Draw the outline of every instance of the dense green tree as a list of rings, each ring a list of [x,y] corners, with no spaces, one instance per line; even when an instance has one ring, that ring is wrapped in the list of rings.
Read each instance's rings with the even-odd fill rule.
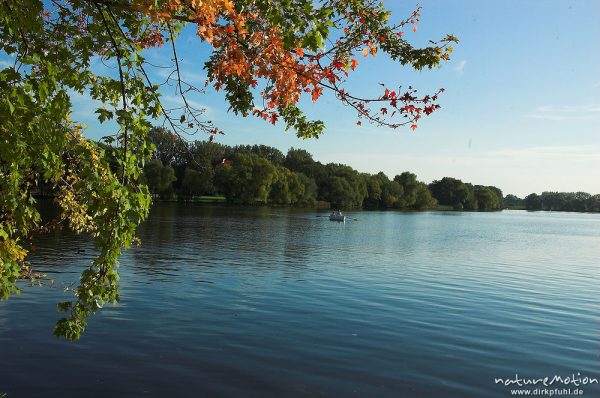
[[[312,207],[316,204],[317,194],[317,187],[316,183],[314,179],[302,173],[295,172],[296,178],[302,189],[298,188],[298,193],[296,196],[297,200],[295,204],[302,207]]]
[[[206,161],[214,167],[222,163],[225,158],[226,160],[226,154],[229,148],[228,146],[215,142],[199,141],[195,141],[189,144],[189,154],[188,165],[195,165],[204,164]]]
[[[477,201],[477,210],[488,211],[494,209],[494,205],[495,195],[489,188],[481,186],[475,186],[474,189],[475,200]]]
[[[364,200],[364,207],[369,208],[379,208],[383,209],[390,208],[409,208],[403,199],[404,192],[404,188],[396,179],[390,180],[382,171],[375,175],[363,175],[367,188],[367,195]]]
[[[542,201],[540,197],[540,196],[535,193],[532,193],[527,196],[526,196],[524,200],[525,204],[527,210],[542,210]]]
[[[504,196],[502,191],[500,188],[493,186],[487,186],[487,188],[491,189],[495,194],[496,195],[496,199],[499,203],[498,202],[499,206],[496,208],[498,209],[502,209],[504,206]]]
[[[327,181],[319,185],[320,191],[323,198],[332,204],[333,207],[338,208],[349,208],[356,207],[356,203],[354,201],[354,188],[347,179],[333,175]]]
[[[164,166],[160,159],[149,160],[144,166],[143,173],[143,182],[147,185],[150,192],[155,195],[164,195],[171,190],[172,183],[176,180],[174,169],[169,165]]]
[[[224,195],[228,189],[229,179],[229,175],[231,168],[229,164],[222,164],[224,163],[216,165],[214,169],[213,185],[215,189],[215,193]]]
[[[540,195],[540,199],[542,204],[542,209],[550,211],[558,211],[562,209],[567,207],[567,203],[574,197],[574,194],[562,194],[559,192],[555,192],[545,191]]]
[[[316,197],[316,185],[314,180],[301,173],[296,173],[282,166],[276,167],[276,172],[271,187],[269,195],[269,202],[274,204],[302,206],[314,206]]]
[[[269,197],[269,202],[276,204],[287,205],[296,202],[296,196],[300,188],[295,174],[283,167],[276,167],[276,171],[270,188]]]
[[[194,163],[195,168],[186,168],[183,180],[181,186],[181,190],[184,196],[189,197],[212,193],[214,190],[213,182],[214,172],[211,164],[207,158],[202,164]]]
[[[474,195],[477,202],[477,209],[482,211],[501,210],[503,206],[502,194],[500,190],[494,187],[477,185],[474,188]]]
[[[417,198],[417,193],[418,183],[416,174],[406,171],[401,174],[394,177],[394,180],[402,186],[402,195],[398,199],[398,207],[403,208],[410,208],[414,206],[416,202]]]
[[[163,165],[168,165],[172,167],[183,166],[188,163],[189,159],[188,146],[187,142],[165,128],[153,127],[148,133],[149,141],[154,145],[153,158],[161,161]]]
[[[421,210],[432,209],[437,206],[437,200],[432,196],[430,191],[427,185],[422,182],[418,182],[415,191],[415,200],[411,207],[412,209],[417,210]]]
[[[266,159],[274,165],[282,165],[284,161],[285,157],[282,152],[278,149],[270,146],[262,145],[240,145],[233,148],[234,153],[243,152],[251,153],[257,155],[262,158]]]
[[[505,206],[506,206],[510,208],[517,208],[525,205],[524,200],[512,194],[509,194],[505,196],[504,201]]]
[[[330,163],[318,172],[316,181],[319,188],[319,199],[329,202],[335,207],[348,208],[355,208],[362,207],[364,199],[367,195],[367,185],[365,179],[354,169],[346,165]]]
[[[386,184],[379,175],[363,175],[363,177],[366,181],[367,193],[363,203],[363,207],[368,208],[385,208],[382,202],[383,185]]]
[[[546,191],[539,195],[532,193],[525,198],[525,205],[528,210],[564,211],[581,212],[587,212],[598,211],[598,195],[592,196],[591,194],[584,192],[554,192]]]
[[[576,192],[573,196],[569,207],[570,211],[583,212],[587,211],[587,204],[592,195],[588,193],[584,192]]]
[[[267,160],[253,154],[241,152],[236,154],[232,160],[232,164],[223,168],[226,176],[225,194],[228,200],[232,202],[247,204],[262,203],[267,203],[272,184],[276,176],[277,169]]]
[[[595,194],[597,195],[589,196],[591,197],[587,200],[586,207],[587,211],[592,212],[600,212],[600,194]]]
[[[462,182],[461,180],[449,177],[445,177],[440,180],[433,181],[429,186],[429,187],[434,198],[442,205],[451,206],[456,210],[477,210],[477,200],[476,200],[472,184]]]
[[[302,173],[310,177],[315,177],[315,162],[311,154],[305,150],[299,149],[290,148],[284,160],[283,165],[287,168],[293,171]]]
[[[383,186],[382,193],[382,204],[387,208],[404,208],[402,198],[404,190],[401,184],[394,180],[386,182]]]

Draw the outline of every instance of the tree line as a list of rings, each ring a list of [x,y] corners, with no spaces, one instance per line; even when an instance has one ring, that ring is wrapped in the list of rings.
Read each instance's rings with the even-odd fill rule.
[[[523,199],[516,198],[518,203],[527,210],[536,211],[540,210],[553,211],[582,212],[600,212],[600,194],[593,195],[586,192],[555,192],[545,191],[539,195],[535,193],[531,193]]]
[[[198,141],[189,142],[175,138],[167,129],[153,128],[150,133],[150,139],[155,147],[152,159],[145,164],[142,179],[154,196],[164,199],[178,198],[186,200],[205,195],[223,195],[228,202],[242,204],[271,204],[313,207],[319,203],[337,208],[426,210],[441,206],[456,210],[499,210],[503,208],[502,190],[492,186],[473,185],[451,177],[445,177],[428,185],[418,180],[416,174],[406,171],[391,179],[382,172],[375,174],[361,173],[347,165],[334,163],[324,164],[313,159],[312,155],[305,150],[292,148],[286,154],[275,148],[263,145],[246,145],[230,146],[214,142]]]

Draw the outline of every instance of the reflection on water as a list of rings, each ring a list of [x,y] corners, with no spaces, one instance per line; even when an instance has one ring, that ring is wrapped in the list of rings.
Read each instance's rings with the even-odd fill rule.
[[[346,224],[329,222],[323,213],[285,209],[159,204],[139,231],[144,245],[123,255],[121,304],[106,308],[91,319],[88,331],[78,344],[52,338],[51,329],[59,315],[53,308],[67,295],[59,288],[25,288],[23,294],[0,304],[0,389],[11,397],[264,396],[309,397],[322,396],[509,397],[508,388],[494,385],[494,378],[518,375],[538,377],[577,373],[600,378],[600,261],[600,216],[586,214],[506,212],[498,213],[430,213],[356,212]],[[39,269],[65,284],[74,282],[95,253],[90,240],[63,231],[41,237],[32,260]],[[597,385],[584,388],[587,397],[600,393]]]

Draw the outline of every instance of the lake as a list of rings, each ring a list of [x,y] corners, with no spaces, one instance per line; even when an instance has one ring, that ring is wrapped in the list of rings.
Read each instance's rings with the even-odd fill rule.
[[[54,287],[23,287],[23,293],[0,303],[0,393],[7,392],[7,398],[35,397],[508,397],[512,388],[496,383],[494,379],[536,378],[577,375],[600,378],[600,214],[589,214],[506,211],[494,213],[446,213],[354,212],[347,223],[329,222],[325,213],[275,208],[248,208],[160,203],[153,207],[150,218],[138,230],[144,244],[123,254],[120,305],[107,306],[92,318],[80,342],[72,343],[52,337],[52,327],[59,317],[55,304],[70,297],[61,287],[74,283],[95,252],[89,239],[63,231],[36,238],[38,249],[30,258],[37,269],[58,280]],[[599,396],[599,384],[580,385],[586,396]]]

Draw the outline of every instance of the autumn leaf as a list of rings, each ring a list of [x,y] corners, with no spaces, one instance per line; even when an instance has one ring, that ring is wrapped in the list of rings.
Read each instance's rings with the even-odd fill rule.
[[[321,96],[323,89],[318,87],[317,87],[312,90],[312,100],[313,102],[317,100]]]

